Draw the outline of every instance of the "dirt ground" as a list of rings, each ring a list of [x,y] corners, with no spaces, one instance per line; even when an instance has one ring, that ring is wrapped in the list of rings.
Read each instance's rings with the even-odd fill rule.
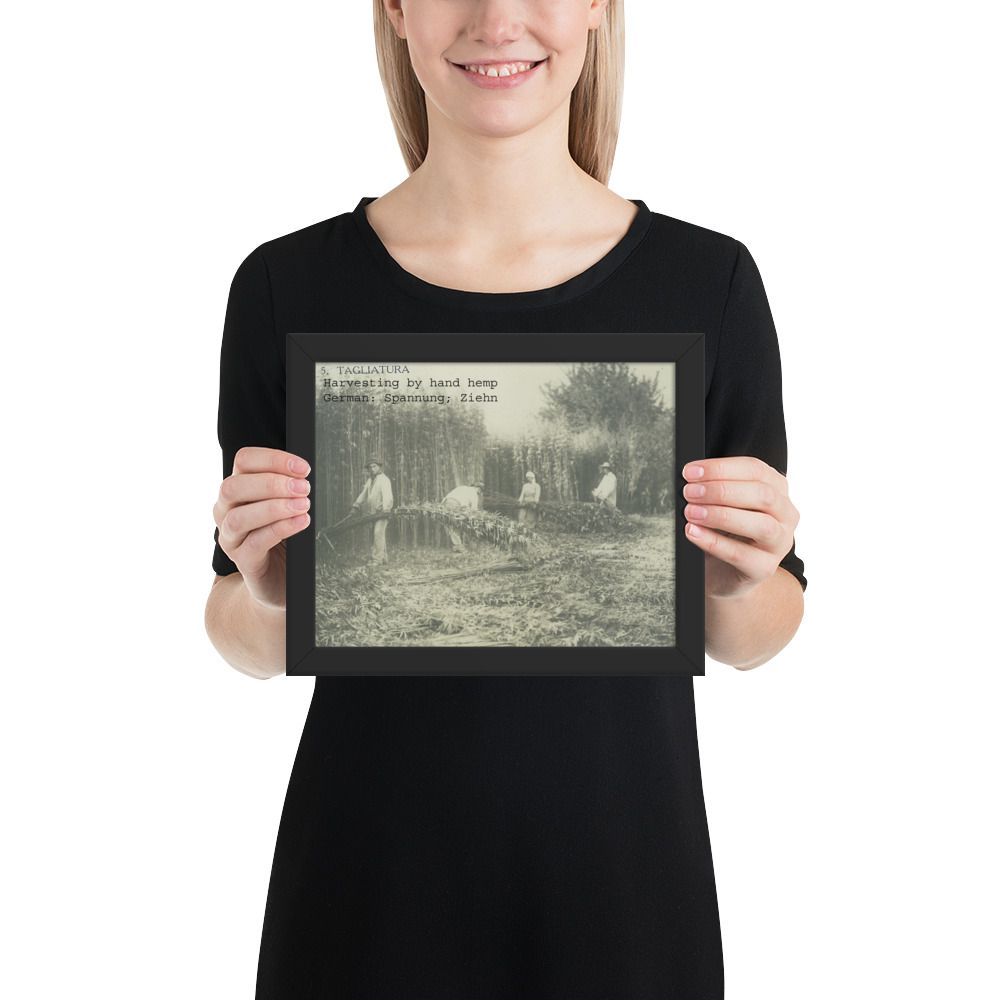
[[[675,644],[675,546],[673,517],[630,515],[636,529],[633,533],[597,535],[539,532],[540,545],[530,560],[514,561],[508,553],[482,542],[469,541],[463,554],[440,548],[389,549],[389,565],[331,572],[317,583],[317,644],[370,646],[491,645],[516,646],[663,646]],[[471,570],[479,572],[454,578],[450,575]]]

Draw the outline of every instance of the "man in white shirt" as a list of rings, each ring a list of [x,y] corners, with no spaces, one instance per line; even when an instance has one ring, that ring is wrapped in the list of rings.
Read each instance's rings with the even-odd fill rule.
[[[352,506],[352,511],[358,511],[364,514],[385,513],[386,516],[375,521],[373,525],[371,555],[371,562],[377,564],[388,562],[385,539],[389,513],[393,507],[394,501],[390,480],[382,470],[381,459],[373,458],[366,463],[369,475],[364,487]]]
[[[444,498],[444,505],[473,510],[481,509],[481,501],[484,484],[480,479],[470,485],[460,485],[451,490]],[[458,531],[450,526],[445,525],[451,543],[453,552],[464,552],[464,545]]]
[[[598,467],[602,473],[602,478],[598,485],[592,492],[593,499],[611,511],[617,508],[617,480],[608,462],[604,462]]]

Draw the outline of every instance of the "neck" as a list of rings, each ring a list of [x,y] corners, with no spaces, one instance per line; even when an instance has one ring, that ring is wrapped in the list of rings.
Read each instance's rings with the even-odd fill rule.
[[[570,156],[568,145],[568,102],[565,108],[526,132],[511,136],[487,136],[467,131],[444,117],[432,105],[428,105],[429,145],[424,162],[410,176],[407,183],[416,203],[427,207],[437,226],[452,231],[517,232],[530,238],[531,233],[548,234],[572,222],[580,204],[605,187],[580,168]]]

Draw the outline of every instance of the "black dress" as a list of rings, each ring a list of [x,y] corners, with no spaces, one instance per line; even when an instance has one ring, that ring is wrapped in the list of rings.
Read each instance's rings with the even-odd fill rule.
[[[691,677],[393,677],[317,678],[285,798],[263,922],[256,1000],[522,1000],[715,1000],[723,996],[723,960],[712,859],[701,780]],[[287,331],[705,331],[707,456],[754,455],[787,472],[778,343],[758,269],[744,245],[730,237],[653,212],[641,201],[628,233],[602,260],[559,286],[521,293],[483,293],[444,288],[421,280],[395,262],[366,219],[367,196],[351,211],[258,246],[241,264],[232,283],[223,335],[218,429],[226,476],[239,446],[285,447],[284,337]],[[807,586],[794,545],[781,564]],[[237,569],[216,544],[212,567],[222,575]]]

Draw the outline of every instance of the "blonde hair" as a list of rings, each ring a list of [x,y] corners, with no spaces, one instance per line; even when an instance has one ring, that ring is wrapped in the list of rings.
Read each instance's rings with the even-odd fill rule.
[[[612,167],[620,125],[624,76],[624,0],[609,0],[599,28],[588,32],[587,50],[580,77],[571,95],[568,142],[571,156],[580,167],[597,180],[607,185]],[[412,69],[406,41],[398,36],[385,10],[382,0],[373,0],[375,42],[379,70],[394,128],[408,171],[413,172],[423,161],[427,153],[428,130],[425,94]]]

